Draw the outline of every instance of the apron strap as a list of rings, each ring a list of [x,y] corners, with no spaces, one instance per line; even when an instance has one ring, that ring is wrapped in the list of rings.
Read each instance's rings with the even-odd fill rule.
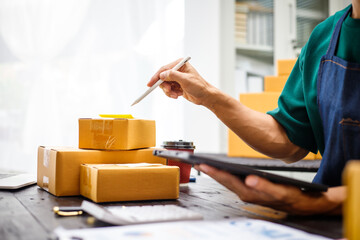
[[[352,6],[350,6],[348,10],[344,13],[337,23],[334,30],[327,52],[327,55],[334,56],[337,48],[338,41],[340,34],[342,24],[344,20],[351,11],[352,10]]]

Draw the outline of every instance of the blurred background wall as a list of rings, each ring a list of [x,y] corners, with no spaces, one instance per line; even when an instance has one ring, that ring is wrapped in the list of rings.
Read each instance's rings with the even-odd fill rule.
[[[183,139],[194,142],[199,152],[227,153],[227,129],[208,109],[190,103],[181,98],[177,100],[167,98],[159,88],[138,104],[130,109],[130,104],[147,89],[146,84],[161,66],[186,55],[192,56],[191,63],[207,81],[236,98],[242,92],[255,92],[263,90],[263,76],[274,74],[275,59],[296,57],[314,26],[330,15],[346,6],[351,1],[319,0],[314,1],[298,0],[259,0],[255,1],[225,0],[65,0],[58,1],[38,0],[0,0],[0,169],[19,171],[36,172],[37,147],[41,145],[52,146],[78,146],[78,117],[96,117],[101,113],[131,113],[135,118],[156,119],[158,147],[163,141]],[[290,28],[278,27],[279,23],[289,22],[293,18],[291,38],[286,37]],[[238,27],[239,17],[246,28]]]

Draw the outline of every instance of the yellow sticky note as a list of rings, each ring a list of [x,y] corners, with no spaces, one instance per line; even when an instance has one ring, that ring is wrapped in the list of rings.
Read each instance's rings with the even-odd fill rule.
[[[130,114],[99,114],[100,117],[107,118],[120,118],[133,119],[134,117]]]

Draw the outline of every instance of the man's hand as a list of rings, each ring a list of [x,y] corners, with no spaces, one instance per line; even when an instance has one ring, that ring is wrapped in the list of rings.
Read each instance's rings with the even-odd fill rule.
[[[182,59],[180,59],[162,67],[156,72],[147,85],[150,87],[160,79],[164,81],[160,86],[166,95],[172,98],[176,99],[180,96],[196,104],[204,106],[213,112],[219,119],[245,142],[255,150],[273,158],[282,159],[288,162],[297,161],[307,155],[308,151],[296,145],[290,141],[285,130],[280,123],[276,121],[273,117],[267,114],[252,110],[244,105],[238,100],[221,91],[204,80],[191,64],[188,62],[177,71],[171,69]]]
[[[171,69],[182,59],[178,59],[178,60],[164,66],[158,70],[147,84],[150,87],[156,82],[160,79],[164,81],[160,86],[166,95],[169,97],[176,99],[180,96],[182,96],[186,99],[196,104],[201,105],[205,105],[206,101],[211,100],[209,96],[212,91],[218,90],[204,80],[191,64],[188,62],[177,71]]]
[[[345,187],[337,187],[331,188],[325,193],[318,193],[304,192],[296,187],[288,185],[276,184],[257,176],[251,175],[246,177],[245,181],[242,181],[237,177],[229,173],[209,166],[204,164],[196,165],[195,168],[205,173],[238,195],[240,199],[246,202],[257,204],[273,208],[278,210],[285,211],[291,214],[302,215],[327,214],[341,214],[341,207],[346,195],[346,191]]]

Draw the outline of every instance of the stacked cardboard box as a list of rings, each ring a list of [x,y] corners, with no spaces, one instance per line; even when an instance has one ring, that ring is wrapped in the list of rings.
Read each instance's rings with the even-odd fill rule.
[[[260,112],[265,113],[276,108],[278,99],[284,86],[287,79],[291,73],[292,69],[296,62],[296,59],[292,59],[288,60],[279,60],[277,72],[278,72],[278,76],[266,76],[264,79],[264,92],[260,93],[248,93],[240,94],[240,102],[248,107],[252,109]],[[253,149],[240,139],[236,134],[229,130],[228,133],[228,155],[234,157],[261,158],[269,158],[269,157],[258,152]],[[303,159],[312,160],[317,159],[321,159],[321,155],[319,153],[317,154],[310,153]]]
[[[179,192],[179,168],[175,166],[167,166],[160,164],[147,164],[141,163],[139,164],[94,164],[83,164],[81,167],[81,188],[80,190],[82,195],[96,202],[130,201],[141,200],[168,199],[174,199],[178,198]]]
[[[343,184],[347,186],[346,194],[346,198],[343,209],[344,219],[344,234],[347,240],[354,240],[359,239],[360,233],[360,204],[359,206],[360,198],[360,190],[359,186],[360,182],[360,161],[356,160],[352,160],[347,163],[345,169],[343,173]]]
[[[81,164],[102,164],[125,163],[142,163],[140,162],[153,163],[166,164],[166,160],[161,158],[155,157],[152,153],[153,149],[151,148],[135,150],[121,151],[107,151],[99,150],[81,149],[70,147],[50,147],[40,146],[38,149],[38,169],[37,184],[44,189],[57,196],[65,196],[80,195],[80,170]]]
[[[88,119],[79,119],[79,148],[63,147],[51,147],[39,146],[38,151],[38,171],[37,182],[40,187],[57,196],[63,196],[84,195],[95,201],[119,201],[123,199],[130,200],[161,199],[178,198],[179,190],[179,168],[166,166],[166,159],[153,156],[152,152],[155,145],[155,121],[151,120],[133,119]],[[125,187],[135,186],[137,190],[137,195],[131,195],[129,189],[120,189]],[[81,176],[81,169],[102,169],[98,171],[84,171]],[[155,187],[161,181],[170,183],[168,185]],[[153,172],[157,171],[163,172],[155,179]],[[113,193],[122,193],[121,198],[114,197]],[[93,195],[86,194],[90,191],[97,193]],[[118,167],[122,164],[126,164],[126,167]],[[148,163],[139,167],[140,164]]]
[[[84,118],[79,120],[79,148],[90,149],[115,150],[129,150],[142,148],[155,147],[155,121],[151,120],[133,119],[118,118],[96,119]]]

